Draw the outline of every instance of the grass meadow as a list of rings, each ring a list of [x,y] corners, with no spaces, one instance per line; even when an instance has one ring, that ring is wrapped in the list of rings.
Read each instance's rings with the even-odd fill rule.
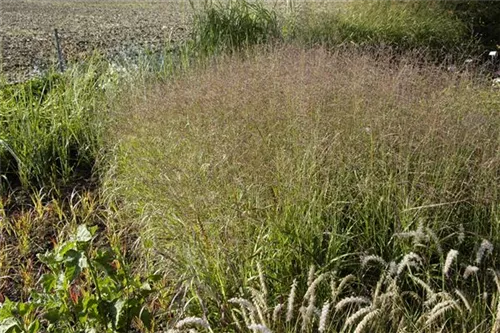
[[[500,113],[500,93],[491,83],[489,64],[478,63],[481,40],[470,31],[463,15],[437,2],[352,2],[331,7],[287,1],[281,8],[241,0],[197,6],[190,39],[159,54],[147,54],[128,63],[115,64],[98,55],[61,73],[54,72],[26,83],[2,84],[0,99],[0,332],[500,332]]]

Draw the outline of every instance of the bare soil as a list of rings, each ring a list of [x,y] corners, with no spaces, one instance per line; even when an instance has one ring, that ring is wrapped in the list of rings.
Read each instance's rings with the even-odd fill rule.
[[[108,55],[126,51],[131,48],[150,49],[157,49],[169,43],[174,42],[186,37],[192,10],[188,2],[180,0],[119,0],[0,0],[0,45],[2,52],[0,62],[1,72],[9,80],[21,80],[33,75],[55,64],[57,55],[54,38],[54,29],[58,29],[64,56],[69,61],[75,61],[84,58],[96,50]]]

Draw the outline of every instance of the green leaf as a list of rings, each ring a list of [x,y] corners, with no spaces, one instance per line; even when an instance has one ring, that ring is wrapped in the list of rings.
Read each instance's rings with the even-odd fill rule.
[[[7,319],[3,319],[0,323],[0,333],[6,333],[21,332],[21,328],[18,322],[13,318],[5,318]]]
[[[58,321],[60,318],[60,313],[59,308],[57,308],[47,309],[43,317],[51,323],[54,323]]]
[[[87,258],[84,253],[74,250],[69,250],[65,256],[65,279],[70,283],[74,281],[78,277],[82,270],[88,267],[88,262]]]
[[[52,253],[48,252],[44,254],[38,254],[37,257],[41,262],[48,266],[52,268],[57,264],[56,256]]]
[[[85,225],[79,225],[77,229],[76,237],[76,241],[79,242],[84,242],[84,243],[88,242],[92,239],[92,235],[89,231]]]
[[[148,282],[144,282],[141,286],[141,288],[140,289],[144,291],[151,291],[152,289],[149,283]]]
[[[57,278],[54,274],[50,273],[42,275],[42,276],[39,282],[40,282],[44,290],[44,292],[48,293],[49,292],[55,288],[57,280]]]
[[[142,322],[147,329],[151,329],[152,317],[151,313],[147,308],[146,306],[143,306],[140,312],[139,317]]]
[[[114,256],[112,252],[111,251],[107,251],[99,250],[96,254],[94,261],[110,276],[115,276],[116,274],[115,269],[112,265],[113,259],[114,261]]]
[[[99,313],[98,308],[98,303],[94,298],[90,298],[88,297],[83,300],[83,308],[88,317],[96,319],[103,315]]]
[[[75,242],[67,241],[68,242],[64,242],[59,248],[57,252],[58,254],[58,255],[56,259],[59,261],[61,261],[67,252],[76,248],[76,244]]]
[[[17,309],[18,311],[18,315],[22,317],[23,317],[33,311],[34,305],[31,303],[18,303]]]
[[[32,322],[28,328],[28,333],[35,333],[39,331],[40,325],[39,320],[35,320],[33,323]]]
[[[13,316],[13,310],[17,308],[17,303],[15,302],[10,301],[7,297],[4,302],[0,308],[0,321],[7,319]]]
[[[112,310],[112,314],[114,318],[114,324],[116,328],[117,326],[118,328],[121,317],[123,314],[123,310],[126,303],[126,301],[124,300],[118,299],[113,305]]]

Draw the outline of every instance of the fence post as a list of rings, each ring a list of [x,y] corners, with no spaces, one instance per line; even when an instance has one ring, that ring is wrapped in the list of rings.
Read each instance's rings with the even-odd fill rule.
[[[58,31],[57,29],[54,29],[54,34],[56,45],[58,57],[58,64],[60,72],[64,72],[65,68],[65,64],[63,56],[59,38]]]

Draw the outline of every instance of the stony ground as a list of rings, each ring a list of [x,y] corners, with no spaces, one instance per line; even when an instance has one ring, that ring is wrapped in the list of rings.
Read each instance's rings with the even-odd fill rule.
[[[58,28],[64,55],[70,61],[81,59],[96,49],[108,54],[114,54],[134,48],[157,48],[169,42],[178,40],[186,36],[191,10],[189,2],[180,0],[120,0],[0,0],[0,43],[2,54],[0,65],[4,76],[11,80],[22,80],[55,63],[57,55],[54,40],[54,29]]]

